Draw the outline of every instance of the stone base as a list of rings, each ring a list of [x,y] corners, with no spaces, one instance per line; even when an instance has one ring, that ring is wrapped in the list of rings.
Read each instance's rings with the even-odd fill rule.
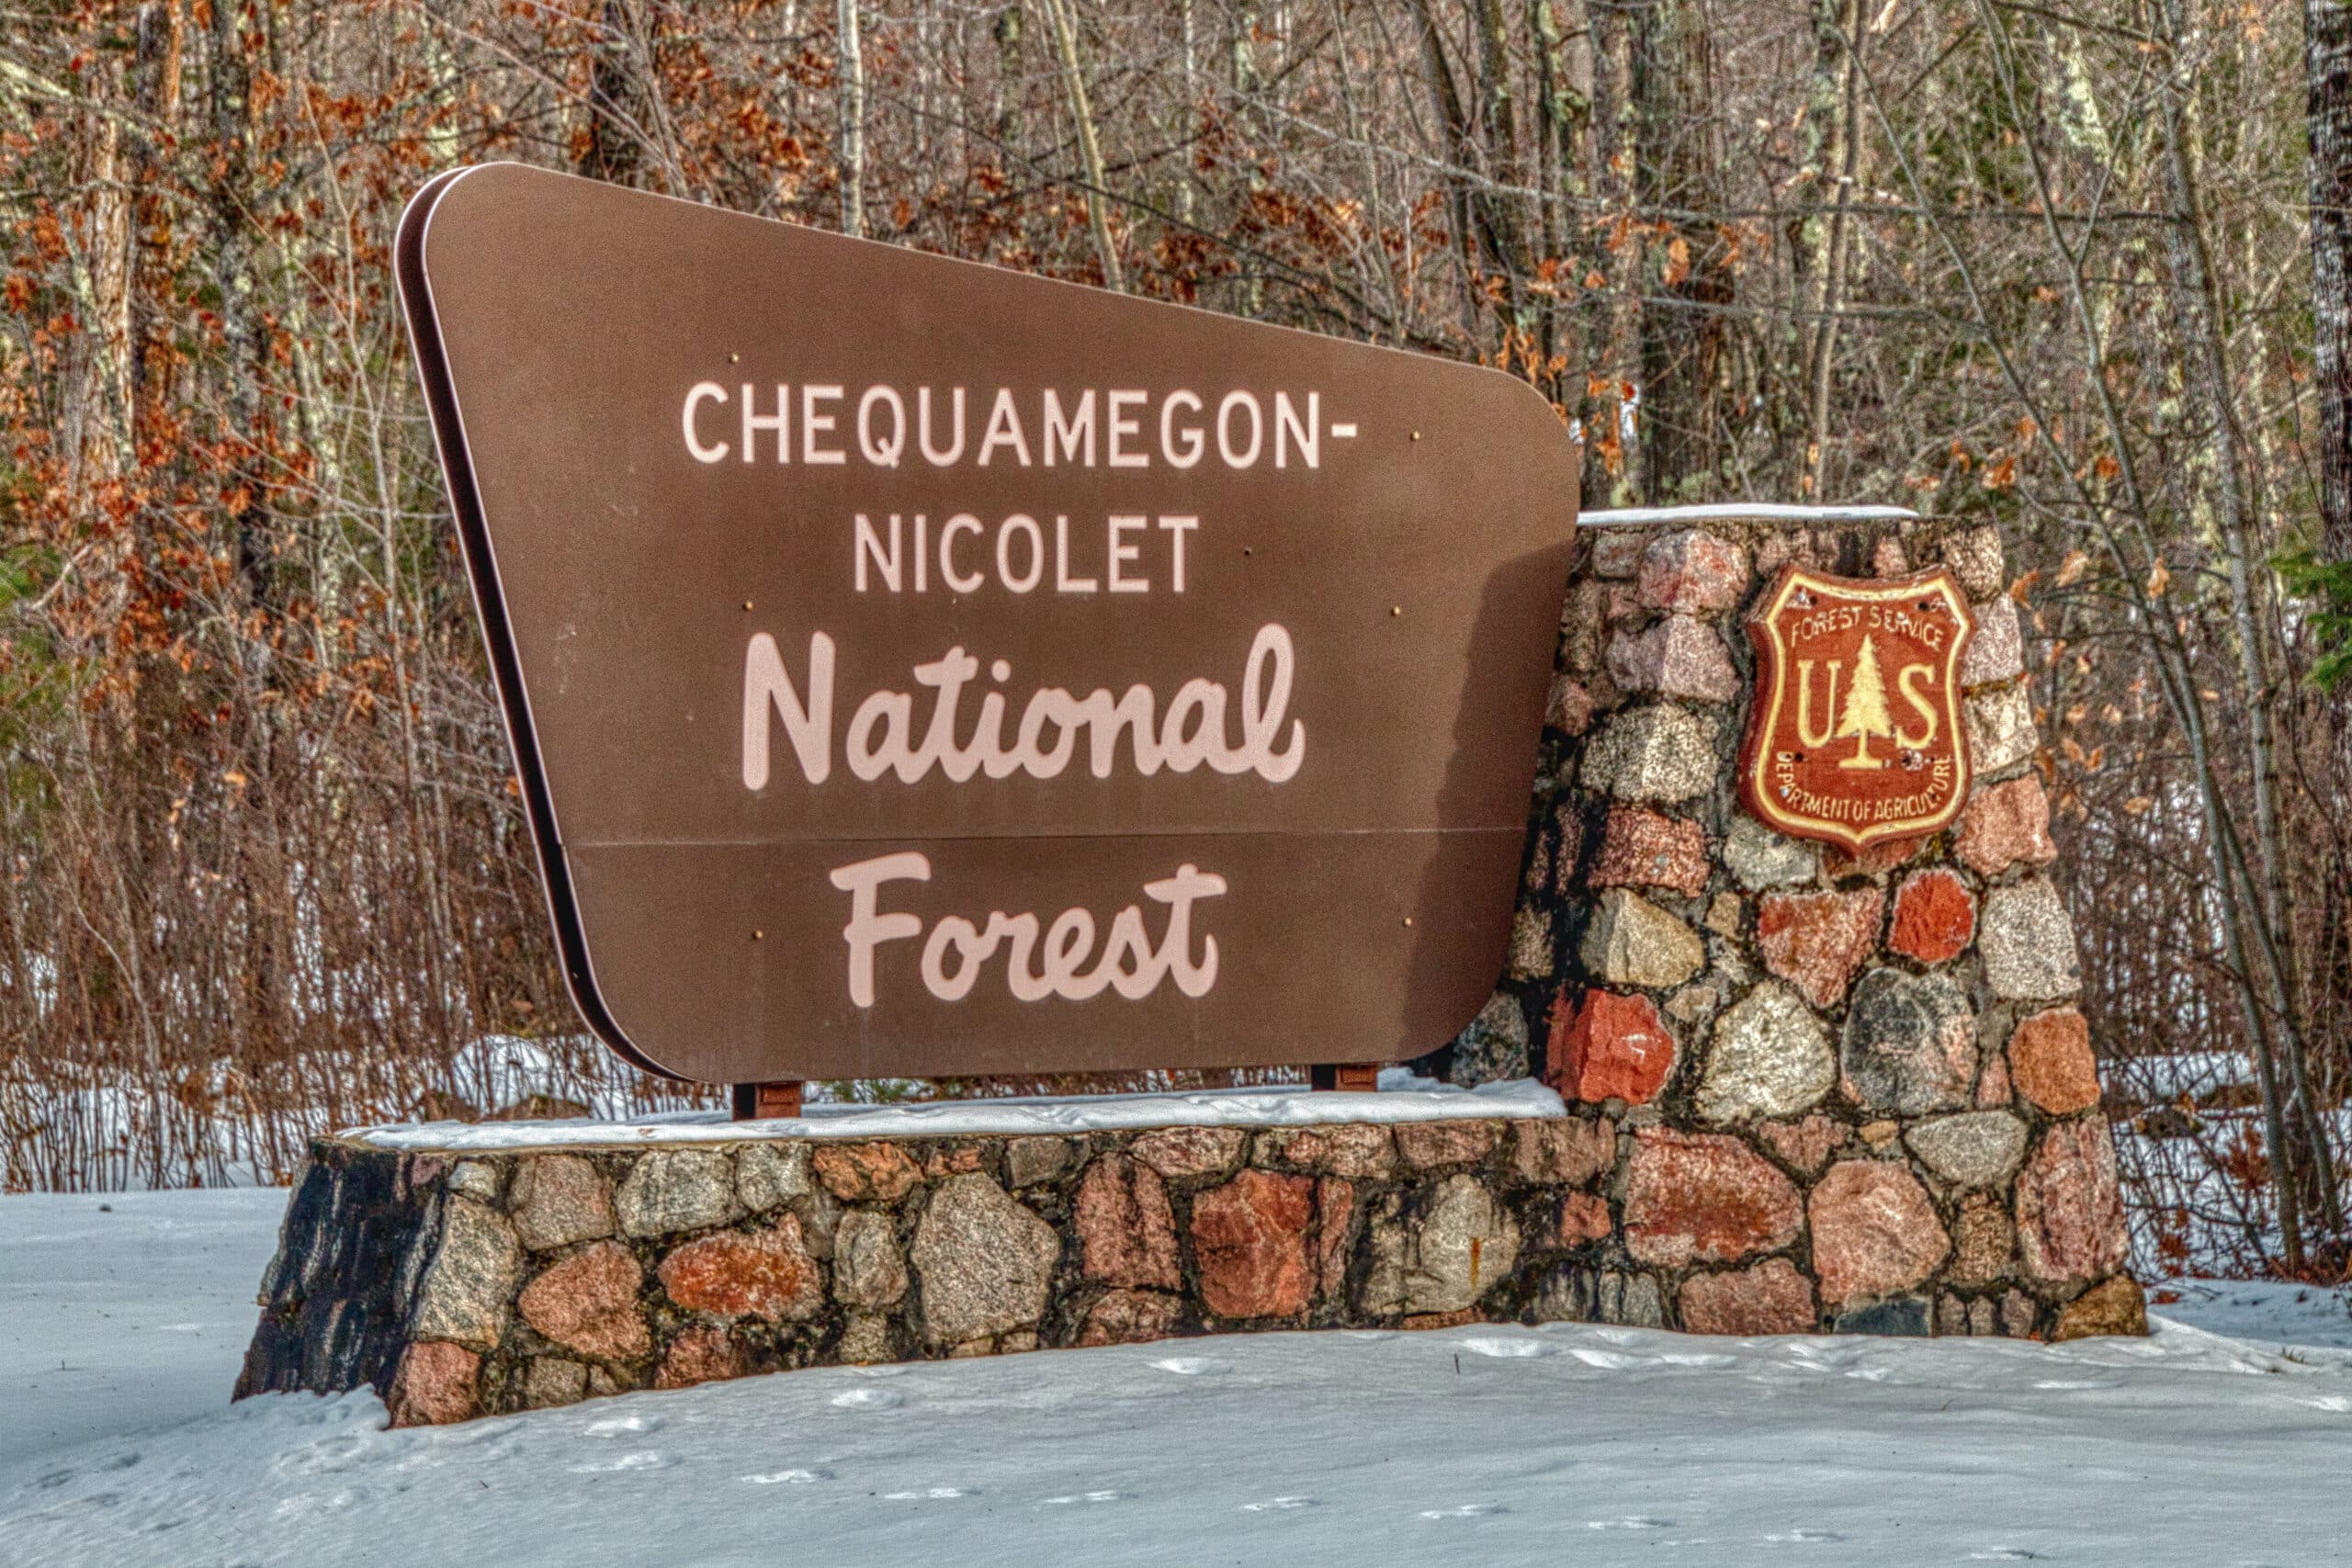
[[[1852,1224],[1876,1224],[1880,1164],[1859,1140],[1805,1206],[1795,1185],[1848,1144],[1846,1129],[1791,1128],[1783,1163],[1735,1140],[1671,1132],[1638,1110],[1623,1116],[1095,1132],[1069,1136],[723,1140],[636,1149],[573,1146],[420,1153],[322,1138],[295,1190],[237,1393],[376,1388],[400,1425],[431,1424],[802,1366],[961,1356],[1288,1327],[1436,1327],[1478,1321],[1598,1321],[1741,1334],[1824,1330],[2041,1336],[2134,1330],[2140,1292],[2121,1275],[2100,1283],[2023,1278],[2007,1224],[1963,1230],[1956,1259],[1917,1288],[1884,1300],[1826,1299],[1812,1264],[1812,1233],[1831,1221],[1821,1195],[1839,1181],[1855,1188]]]

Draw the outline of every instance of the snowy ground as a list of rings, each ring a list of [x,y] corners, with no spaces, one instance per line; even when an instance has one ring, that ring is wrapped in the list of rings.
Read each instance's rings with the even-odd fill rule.
[[[2187,1284],[2154,1338],[2047,1348],[1990,1341],[1714,1340],[1593,1326],[1248,1337],[897,1368],[822,1370],[424,1431],[386,1432],[374,1397],[277,1396],[225,1406],[284,1195],[241,1191],[0,1198],[0,1564],[775,1564],[1348,1563],[1931,1563],[2026,1560],[2140,1566],[2341,1563],[2352,1533],[2352,1495],[2340,1483],[2352,1434],[2352,1320],[2340,1295],[2284,1287]]]

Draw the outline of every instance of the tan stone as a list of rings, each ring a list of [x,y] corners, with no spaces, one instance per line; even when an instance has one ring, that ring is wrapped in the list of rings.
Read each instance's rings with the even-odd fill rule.
[[[2144,1297],[2140,1286],[2128,1276],[2118,1274],[2086,1292],[2064,1308],[2052,1335],[2053,1342],[2101,1336],[2143,1337],[2148,1333]]]
[[[826,1143],[816,1149],[812,1159],[820,1179],[835,1198],[846,1202],[893,1201],[906,1194],[922,1178],[919,1168],[900,1146],[885,1141],[850,1144]]]
[[[1408,1169],[1426,1170],[1484,1161],[1492,1154],[1499,1139],[1500,1123],[1491,1119],[1465,1119],[1454,1121],[1398,1123],[1394,1131],[1398,1154]]]

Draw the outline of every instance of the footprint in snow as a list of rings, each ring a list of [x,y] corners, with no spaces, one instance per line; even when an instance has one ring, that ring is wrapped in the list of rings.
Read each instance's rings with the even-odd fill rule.
[[[2343,1413],[2352,1410],[2352,1398],[2337,1395],[2324,1395],[2312,1397],[2290,1396],[2290,1402],[2318,1410],[2332,1413]]]
[[[1675,1528],[1675,1521],[1647,1517],[1635,1516],[1606,1520],[1587,1520],[1587,1528],[1597,1530],[1622,1529],[1659,1529]]]
[[[1805,1543],[1826,1543],[1842,1541],[1845,1538],[1837,1532],[1808,1529],[1796,1529],[1783,1532],[1770,1534],[1764,1539],[1769,1542],[1782,1543],[1795,1542]]]
[[[2018,1549],[1992,1549],[1970,1553],[1969,1561],[2025,1561],[2037,1560],[2037,1554],[2030,1551]]]
[[[1425,1519],[1438,1519],[1458,1517],[1478,1517],[1504,1513],[1509,1510],[1502,1505],[1487,1503],[1464,1504],[1452,1508],[1422,1510],[1418,1517]]]
[[[978,1495],[977,1489],[951,1487],[933,1487],[925,1489],[899,1491],[882,1495],[886,1500],[922,1500],[959,1498]]]
[[[905,1403],[904,1395],[890,1389],[852,1389],[834,1395],[830,1403],[835,1407],[854,1409],[884,1410],[899,1408]]]
[[[1399,1337],[1398,1331],[1385,1329],[1357,1329],[1340,1331],[1343,1337],[1362,1341],[1382,1341]]]
[[[1460,1339],[1454,1343],[1459,1349],[1481,1356],[1500,1359],[1518,1359],[1551,1356],[1559,1353],[1559,1347],[1530,1337],[1517,1336],[1477,1336]]]
[[[1125,1493],[1114,1490],[1105,1490],[1051,1497],[1041,1500],[1045,1506],[1060,1506],[1103,1503],[1121,1500],[1126,1496]]]
[[[1209,1357],[1170,1357],[1155,1360],[1151,1364],[1158,1369],[1180,1375],[1194,1375],[1221,1373],[1230,1370],[1230,1363]]]
[[[1277,1497],[1267,1501],[1242,1505],[1241,1511],[1254,1512],[1286,1511],[1316,1506],[1316,1500],[1310,1497],[1292,1495]]]
[[[603,1418],[589,1423],[585,1428],[587,1435],[601,1436],[626,1434],[640,1434],[659,1430],[664,1424],[663,1417],[640,1414]]]
[[[324,1473],[348,1469],[377,1448],[374,1433],[367,1436],[345,1435],[322,1439],[280,1455],[271,1465],[273,1472],[283,1476]]]
[[[795,1468],[767,1473],[746,1475],[740,1478],[742,1482],[757,1485],[809,1483],[831,1479],[831,1472],[818,1469]]]
[[[606,1473],[652,1470],[669,1467],[676,1461],[662,1454],[653,1451],[639,1451],[620,1455],[609,1460],[596,1461],[571,1467],[571,1472],[583,1474]]]

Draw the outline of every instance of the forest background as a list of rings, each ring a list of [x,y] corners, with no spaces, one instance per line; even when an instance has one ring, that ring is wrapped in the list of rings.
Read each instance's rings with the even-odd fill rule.
[[[1586,505],[1750,500],[1894,502],[2002,525],[2032,631],[2037,715],[2143,1258],[2159,1268],[2340,1278],[2352,1030],[2352,702],[2334,694],[2351,609],[2352,5],[2315,0],[27,0],[0,10],[0,1181],[11,1190],[282,1177],[311,1130],[365,1120],[688,1103],[582,1043],[551,953],[534,864],[393,295],[388,248],[402,202],[431,174],[469,161],[516,159],[758,214],[1510,370],[1548,396],[1586,453]],[[532,1100],[484,1059],[530,1041]]]

